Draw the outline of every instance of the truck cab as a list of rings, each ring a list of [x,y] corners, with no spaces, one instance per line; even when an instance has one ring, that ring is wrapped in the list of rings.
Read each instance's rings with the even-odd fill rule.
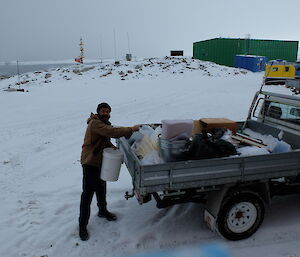
[[[253,111],[252,119],[256,120],[262,123],[275,127],[284,131],[288,131],[294,134],[299,135],[300,117],[300,98],[296,96],[286,96],[281,94],[271,93],[266,93],[262,92],[261,97],[258,98],[257,102]]]

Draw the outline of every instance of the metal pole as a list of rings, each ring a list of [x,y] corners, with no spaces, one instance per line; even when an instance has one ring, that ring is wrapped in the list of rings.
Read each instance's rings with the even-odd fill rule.
[[[79,43],[80,47],[80,54],[81,64],[83,64],[84,52],[83,44],[82,37],[80,39],[80,45]]]
[[[113,30],[114,34],[114,48],[115,62],[116,60],[116,50],[117,52],[116,47],[116,36],[115,29]]]
[[[17,59],[17,69],[18,79],[18,83],[20,89],[20,77],[19,66],[19,62]]]
[[[102,53],[103,55],[102,50],[102,37],[100,34],[100,62],[102,63],[103,56]]]
[[[127,31],[127,36],[128,46],[128,50],[129,52],[127,53],[131,54],[130,45],[129,37],[129,33]]]

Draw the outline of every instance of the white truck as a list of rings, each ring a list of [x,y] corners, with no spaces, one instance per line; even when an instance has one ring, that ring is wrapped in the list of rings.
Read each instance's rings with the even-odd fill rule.
[[[157,202],[157,207],[161,208],[176,204],[191,202],[199,202],[205,204],[204,213],[205,221],[212,230],[217,232],[227,239],[232,240],[238,240],[246,238],[254,234],[264,220],[265,207],[269,205],[273,196],[283,194],[296,193],[300,192],[300,133],[300,97],[290,96],[267,92],[258,92],[255,96],[250,108],[246,121],[238,122],[241,134],[247,128],[255,132],[276,137],[283,132],[283,140],[291,145],[293,151],[250,156],[237,156],[221,158],[182,161],[153,165],[142,165],[140,161],[130,146],[127,139],[123,138],[118,140],[118,144],[125,156],[125,163],[132,178],[133,190],[131,195],[126,192],[126,198],[135,196],[140,204],[144,204],[154,198]]]

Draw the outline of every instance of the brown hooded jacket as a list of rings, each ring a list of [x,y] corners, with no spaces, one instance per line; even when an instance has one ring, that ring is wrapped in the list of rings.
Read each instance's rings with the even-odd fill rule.
[[[101,121],[97,115],[91,113],[90,117],[87,121],[88,126],[87,127],[84,139],[84,142],[82,146],[81,159],[81,164],[85,164],[98,167],[101,167],[103,149],[109,147],[116,147],[111,143],[110,138],[119,138],[123,136],[127,137],[131,137],[133,130],[129,127],[120,127],[116,128]]]

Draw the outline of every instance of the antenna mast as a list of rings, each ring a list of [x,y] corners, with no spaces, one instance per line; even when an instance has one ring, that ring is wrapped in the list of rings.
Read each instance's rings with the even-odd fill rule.
[[[84,45],[81,37],[80,39],[80,45],[79,43],[80,49],[80,56],[79,57],[82,64],[83,62],[84,54],[84,50],[83,45]]]
[[[20,89],[20,77],[19,66],[19,62],[17,59],[17,69],[18,79],[18,83]]]
[[[128,47],[128,53],[131,54],[130,47],[129,34],[127,31],[127,35]]]
[[[102,49],[102,37],[100,34],[100,62],[102,63],[103,56]]]
[[[116,51],[117,51],[116,48],[116,34],[115,29],[113,30],[114,34],[114,49],[115,61],[117,61],[116,58],[117,60],[116,54],[117,56]]]

